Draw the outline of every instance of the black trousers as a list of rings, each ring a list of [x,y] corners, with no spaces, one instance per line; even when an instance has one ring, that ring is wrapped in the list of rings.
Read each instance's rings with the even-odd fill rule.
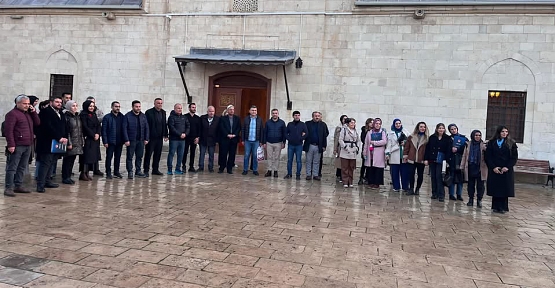
[[[321,177],[322,177],[322,173],[323,161],[323,154],[325,153],[320,153],[320,159],[318,176]]]
[[[475,193],[477,192],[477,201],[481,201],[483,197],[485,189],[485,185],[483,180],[482,180],[480,175],[477,176],[479,177],[475,177],[469,176],[468,179],[468,186],[467,184],[468,190],[468,194],[469,198],[474,198]]]
[[[505,211],[509,212],[508,201],[508,197],[492,197],[492,209],[496,210]]]
[[[114,170],[113,168],[114,173],[120,173],[120,164],[123,146],[123,144],[109,144],[109,145],[106,149],[106,157],[105,164],[106,174],[111,174],[112,171],[111,166],[112,159],[114,159]]]
[[[186,139],[184,152],[182,160],[182,170],[185,171],[186,169],[187,156],[189,153],[189,168],[194,168],[195,155],[197,146],[198,145],[194,143],[194,139],[190,140]]]
[[[426,166],[422,163],[415,163],[409,165],[410,172],[409,181],[409,189],[413,191],[414,191],[415,187],[416,189],[420,189],[422,185],[423,181],[423,175],[425,167]],[[415,172],[417,175],[416,184],[416,188],[415,185]]]
[[[64,156],[62,162],[62,179],[70,179],[72,171],[73,171],[74,165],[77,155],[72,155],[70,156]]]
[[[222,141],[219,145],[219,159],[218,157],[219,170],[222,171],[227,168],[227,172],[231,172],[234,166],[237,147],[237,142],[233,141]]]
[[[161,157],[162,151],[163,142],[163,138],[151,138],[149,142],[145,147],[145,152],[146,154],[144,160],[143,169],[146,174],[150,169],[150,162],[152,156],[152,171],[159,171],[159,165]]]
[[[431,162],[429,165],[430,171],[431,180],[432,188],[432,195],[437,197],[439,199],[444,199],[445,197],[445,190],[443,182],[442,169],[442,163]]]
[[[40,164],[37,180],[37,187],[41,188],[45,188],[44,187],[46,183],[51,183],[50,177],[52,173],[53,166],[53,162],[57,161],[58,154],[49,153],[42,153],[38,155],[38,160],[40,161],[41,165]]]

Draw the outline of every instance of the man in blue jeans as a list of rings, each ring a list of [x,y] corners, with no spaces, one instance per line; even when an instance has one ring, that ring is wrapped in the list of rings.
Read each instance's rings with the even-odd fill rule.
[[[182,105],[178,103],[174,105],[174,110],[172,110],[168,119],[169,139],[169,151],[167,161],[167,174],[170,175],[176,174],[177,175],[181,175],[185,173],[181,170],[181,166],[185,147],[185,139],[188,134],[190,130],[190,124],[186,116],[182,114]],[[174,155],[177,151],[177,159],[176,168],[175,172],[172,171],[173,159]]]
[[[260,142],[263,134],[263,124],[261,119],[257,115],[257,107],[253,105],[250,107],[249,114],[243,122],[242,131],[242,141],[245,147],[244,164],[243,171],[242,175],[247,175],[249,166],[249,159],[251,159],[251,155],[255,155],[252,159],[253,165],[253,174],[257,176],[259,175],[258,170],[258,161],[256,153],[259,146],[261,146]]]
[[[300,120],[300,111],[294,111],[293,114],[294,121],[288,123],[286,130],[286,138],[288,142],[288,155],[287,170],[287,174],[284,179],[292,179],[292,167],[294,154],[296,157],[297,168],[296,175],[296,180],[300,180],[300,176],[302,168],[302,154],[303,142],[306,138],[308,134],[308,130],[306,124]]]

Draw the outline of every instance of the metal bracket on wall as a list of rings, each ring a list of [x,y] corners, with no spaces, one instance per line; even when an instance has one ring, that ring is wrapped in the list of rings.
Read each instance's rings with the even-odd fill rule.
[[[189,93],[188,89],[184,75],[187,62],[176,62],[179,70],[180,74],[185,90],[187,97],[187,104],[189,104],[193,103],[192,98],[192,97]]]
[[[288,86],[287,76],[286,73],[286,69],[285,65],[282,65],[283,69],[285,84],[286,91],[287,97],[287,109],[288,111],[292,110],[292,101],[290,100],[290,96]]]

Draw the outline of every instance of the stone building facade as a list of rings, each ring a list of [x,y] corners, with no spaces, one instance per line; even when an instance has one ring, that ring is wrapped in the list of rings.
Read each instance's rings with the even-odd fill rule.
[[[489,98],[496,97],[495,92],[518,92],[525,96],[520,120],[523,124],[520,157],[555,161],[555,59],[555,5],[537,5],[413,6],[409,5],[365,6],[353,0],[301,0],[297,1],[251,0],[153,0],[142,3],[143,10],[116,9],[107,11],[97,7],[42,9],[25,8],[0,9],[0,115],[4,115],[12,106],[15,95],[22,93],[38,95],[42,100],[51,93],[51,74],[74,75],[72,93],[79,102],[92,95],[103,110],[108,110],[111,101],[119,100],[126,111],[134,98],[142,101],[147,109],[155,97],[164,98],[166,110],[171,110],[174,103],[186,103],[184,88],[174,56],[187,54],[192,47],[228,48],[239,49],[294,50],[304,63],[300,70],[293,65],[286,66],[292,109],[301,111],[304,120],[308,120],[312,111],[321,111],[330,128],[335,127],[342,113],[356,118],[360,127],[368,117],[381,117],[387,129],[394,118],[400,118],[409,131],[419,121],[426,121],[433,132],[436,123],[457,123],[463,135],[476,128],[486,132]],[[184,74],[190,94],[202,114],[209,103],[214,78],[223,73],[247,72],[265,79],[269,86],[266,104],[267,118],[271,108],[278,108],[286,122],[291,120],[291,111],[287,111],[287,96],[282,66],[248,65],[223,65],[188,63]],[[425,18],[414,17],[414,11],[424,9]],[[105,18],[101,12],[112,12],[116,19]]]

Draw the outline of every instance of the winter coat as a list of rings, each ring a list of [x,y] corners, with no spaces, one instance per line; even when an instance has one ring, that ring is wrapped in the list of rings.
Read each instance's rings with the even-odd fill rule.
[[[68,132],[66,129],[66,122],[65,115],[62,113],[57,114],[54,109],[49,106],[45,108],[40,110],[39,116],[40,122],[40,126],[35,130],[36,136],[36,153],[39,154],[39,159],[41,154],[47,154],[51,152],[52,139],[57,141],[63,138],[68,138]]]
[[[408,138],[405,144],[403,151],[403,158],[406,159],[409,164],[419,163],[423,164],[425,160],[425,153],[428,140],[425,135],[421,135],[419,139],[418,135],[411,134]],[[419,141],[420,138],[420,143]]]
[[[360,148],[360,138],[358,133],[355,128],[352,130],[346,127],[345,127],[339,132],[338,146],[340,150],[338,160],[339,158],[346,159],[356,159],[356,158],[360,151],[359,146]]]
[[[214,115],[212,122],[212,124],[209,123],[207,114],[201,116],[201,122],[200,137],[199,142],[201,146],[212,147],[216,145],[218,138],[218,128],[220,120],[220,117]]]
[[[334,149],[333,151],[336,155],[335,166],[335,168],[340,169],[341,169],[341,160],[340,154],[342,149],[341,148],[339,144],[339,141],[340,133],[342,133],[342,130],[345,129],[345,125],[340,125],[335,128],[334,133],[333,145]],[[345,159],[349,159],[351,158],[347,158]]]
[[[486,180],[488,175],[488,171],[487,166],[485,160],[485,152],[487,147],[486,143],[482,142],[480,144],[481,155],[480,160],[480,166],[481,180],[485,181]],[[469,158],[470,146],[465,149],[462,157],[461,166],[461,170],[463,171],[464,177],[464,181],[468,182],[469,170]]]
[[[33,144],[34,136],[34,127],[40,125],[40,120],[38,114],[35,112],[22,111],[16,107],[9,112],[5,115],[4,132],[6,137],[7,147],[26,146],[30,146]]]
[[[123,122],[125,117],[122,113],[118,113],[117,116],[112,113],[109,113],[103,117],[101,130],[102,136],[102,140],[103,144],[123,145],[123,139]],[[120,125],[118,128],[118,118],[120,118]]]
[[[514,170],[513,168],[518,159],[518,146],[513,142],[509,149],[508,145],[502,145],[500,149],[495,140],[488,142],[485,154],[485,160],[488,168],[487,189],[487,195],[494,197],[515,197],[514,180]],[[497,174],[492,171],[497,167],[501,168],[505,167],[509,169],[508,171],[502,174]]]
[[[149,139],[160,139],[168,137],[168,133],[166,115],[166,111],[162,109],[158,112],[154,107],[149,109],[145,113],[149,128]],[[158,121],[157,117],[157,113],[161,113],[160,114],[161,121]]]
[[[285,135],[288,142],[288,145],[303,145],[303,142],[306,138],[308,134],[308,130],[305,123],[301,121],[292,121],[287,124],[286,131],[286,135]]]
[[[325,147],[326,149],[327,145],[327,138],[329,135],[329,131],[327,125],[323,121],[315,122],[312,120],[305,122],[308,132],[305,139],[303,147],[303,151],[308,152],[311,144],[310,138],[310,134],[312,130],[316,128],[314,127],[318,127],[318,143],[319,153],[323,153]]]
[[[461,134],[460,134],[450,136],[451,140],[451,146],[449,156],[447,160],[448,168],[449,173],[453,176],[453,184],[458,184],[464,182],[464,174],[462,169],[456,169],[461,167],[462,159],[464,152],[467,148],[469,141],[465,136]],[[460,136],[466,138],[466,143],[457,150],[457,152],[452,152],[452,147],[454,147],[454,136]]]
[[[240,118],[233,114],[233,126],[230,125],[229,115],[221,117],[219,122],[218,129],[218,141],[221,145],[223,143],[224,145],[231,142],[237,144],[240,138],[241,126]],[[232,134],[236,136],[231,139],[227,137],[228,134]]]
[[[434,134],[429,137],[425,153],[424,160],[428,161],[431,163],[435,163],[437,159],[438,151],[444,153],[444,160],[448,160],[451,154],[452,142],[450,137],[446,135],[442,136],[441,140]]]
[[[402,163],[404,144],[406,143],[409,133],[403,129],[400,134],[394,131],[390,131],[387,136],[386,155],[389,155],[389,164],[397,165]],[[403,133],[405,135],[404,139],[400,144],[398,140]]]
[[[191,116],[190,112],[185,114],[190,125],[190,128],[189,133],[186,137],[187,142],[188,141],[194,141],[195,138],[200,137],[201,131],[201,120],[199,116],[195,114],[196,115]]]
[[[387,133],[382,128],[381,135],[382,133],[381,140],[373,141],[371,139],[371,135],[372,135],[371,131],[368,131],[366,136],[365,143],[365,148],[363,152],[362,152],[365,157],[364,165],[367,167],[385,168],[386,164],[385,156],[385,152],[387,141]],[[373,147],[373,151],[369,151],[371,147]]]
[[[285,144],[286,140],[286,126],[284,121],[278,118],[278,121],[273,121],[271,117],[268,121],[267,119],[263,132],[262,140],[262,144],[271,143],[281,143]]]
[[[252,120],[251,116],[248,116],[244,118],[244,119],[242,127],[242,134],[241,132],[242,137],[242,141],[249,141],[250,133],[250,124]],[[253,141],[261,141],[262,139],[262,133],[264,128],[263,125],[262,120],[259,116],[255,118],[256,124],[255,133],[256,131],[255,140]]]
[[[80,163],[87,164],[93,164],[100,160],[101,160],[100,145],[100,137],[98,140],[94,140],[95,133],[100,136],[101,132],[101,126],[100,122],[97,117],[96,113],[83,110],[79,116],[81,120],[83,131],[83,135],[85,138],[83,149],[83,153],[80,159]]]
[[[125,116],[123,123],[123,142],[132,141],[137,141],[137,121],[136,116],[133,111],[129,111]],[[140,135],[139,140],[142,141],[148,141],[150,136],[149,131],[149,127],[146,116],[141,112],[139,114],[139,119],[141,127]]]
[[[65,127],[69,133],[68,141],[68,145],[72,145],[72,149],[68,149],[66,153],[67,156],[79,155],[83,154],[84,138],[82,127],[81,117],[76,113],[74,114],[69,111],[65,112],[67,126]]]
[[[186,116],[182,114],[178,115],[175,111],[171,110],[167,125],[169,130],[169,139],[175,141],[185,141],[185,138],[181,138],[181,135],[184,134],[187,136],[190,130],[190,124]]]

